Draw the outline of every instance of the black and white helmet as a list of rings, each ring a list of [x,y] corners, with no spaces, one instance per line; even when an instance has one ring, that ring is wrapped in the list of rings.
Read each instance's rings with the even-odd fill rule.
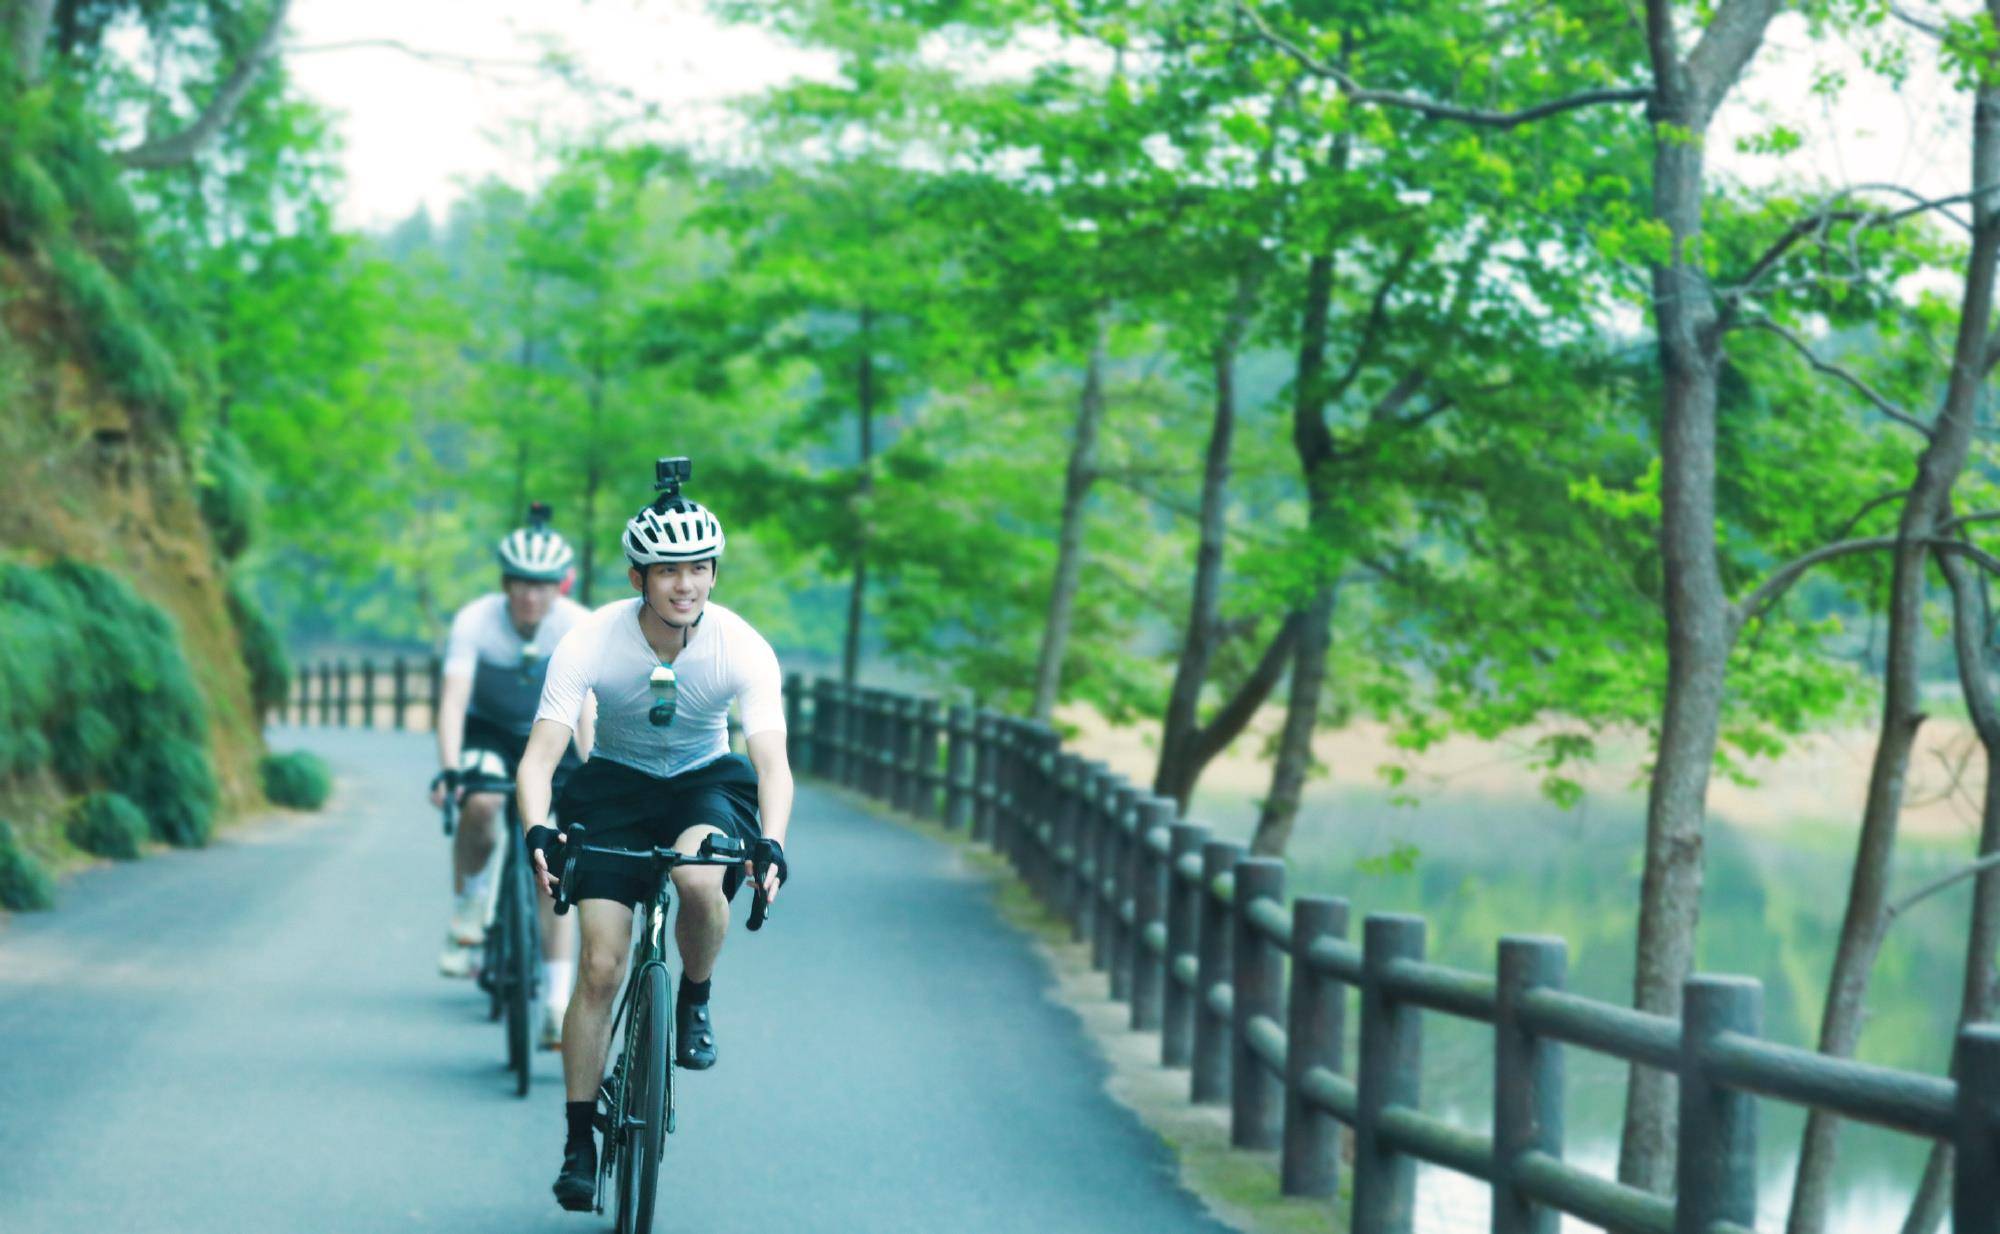
[[[626,525],[622,543],[627,556],[637,566],[671,562],[719,559],[724,550],[725,538],[720,523],[708,509],[687,497],[675,496],[644,506]]]
[[[512,531],[500,541],[496,551],[504,576],[540,582],[562,582],[568,575],[574,556],[572,549],[562,537],[547,526],[550,513],[548,505],[537,502],[530,507],[528,526]]]

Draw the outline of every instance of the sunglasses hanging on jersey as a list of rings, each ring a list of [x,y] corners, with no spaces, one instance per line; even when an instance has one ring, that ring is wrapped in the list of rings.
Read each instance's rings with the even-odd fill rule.
[[[649,722],[656,727],[667,727],[673,722],[677,701],[677,682],[673,668],[661,663],[652,670],[649,680],[649,688],[653,701],[648,713]]]

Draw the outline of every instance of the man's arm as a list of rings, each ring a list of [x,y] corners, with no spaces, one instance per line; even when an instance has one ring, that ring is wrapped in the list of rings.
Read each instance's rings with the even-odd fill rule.
[[[450,771],[457,768],[462,750],[464,725],[472,689],[472,679],[468,676],[448,674],[442,677],[436,708],[435,726],[440,770]],[[442,805],[441,793],[434,793],[434,804]]]
[[[525,830],[547,825],[551,803],[551,789],[553,772],[572,736],[570,728],[555,720],[540,719],[535,722],[516,771],[517,803]],[[554,896],[556,884],[540,849],[530,849],[544,893]]]
[[[760,732],[745,738],[748,755],[757,773],[760,825],[764,836],[783,845],[787,836],[795,789],[786,746],[786,732],[780,729]],[[774,869],[766,878],[766,897],[774,900],[779,886]]]

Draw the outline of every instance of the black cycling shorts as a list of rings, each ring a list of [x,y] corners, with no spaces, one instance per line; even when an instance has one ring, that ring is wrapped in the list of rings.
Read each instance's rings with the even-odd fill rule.
[[[691,826],[710,825],[750,846],[761,837],[756,773],[745,756],[728,754],[700,767],[664,780],[608,759],[596,758],[584,763],[568,783],[557,805],[565,826],[580,824],[587,828],[585,844],[639,850],[670,845]],[[609,870],[582,870],[577,877],[573,899],[608,899],[631,907],[653,890],[640,877]],[[725,870],[724,894],[732,899],[744,877],[741,866]]]
[[[494,752],[503,760],[509,780],[515,778],[528,736],[516,733],[475,715],[468,714],[465,718],[462,745],[464,751],[486,750]],[[551,801],[555,800],[562,792],[568,779],[583,765],[576,759],[573,745],[567,747],[552,776]]]

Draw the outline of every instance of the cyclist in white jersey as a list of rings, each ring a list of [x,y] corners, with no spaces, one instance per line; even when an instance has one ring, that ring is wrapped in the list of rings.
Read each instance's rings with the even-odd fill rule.
[[[468,753],[493,751],[512,775],[526,744],[553,648],[589,611],[560,593],[570,576],[573,553],[562,537],[547,527],[549,508],[538,502],[530,508],[528,525],[509,533],[497,546],[503,589],[474,599],[456,614],[446,646],[436,727],[440,772],[432,786],[432,805],[442,806]],[[504,802],[497,792],[464,795],[453,845],[453,877],[456,902],[438,967],[447,976],[470,976],[478,959],[491,904],[490,867],[497,845],[496,821]],[[556,1046],[573,978],[573,928],[544,907],[542,927],[545,1004],[543,1045]],[[567,776],[589,752],[588,724],[581,725],[574,751],[566,751],[558,776]]]
[[[563,822],[586,825],[592,845],[640,849],[660,844],[693,853],[708,833],[723,832],[756,847],[764,864],[766,894],[774,897],[786,873],[783,848],[793,800],[779,666],[770,645],[739,615],[709,600],[725,540],[713,514],[679,494],[677,479],[627,524],[623,543],[637,597],[605,605],[572,631],[557,648],[517,781],[520,811],[545,892],[554,893],[553,863],[562,841],[548,825],[552,773],[589,693],[598,701],[593,757],[570,779],[558,803]],[[594,1195],[597,1162],[592,1119],[609,1040],[612,1006],[626,965],[634,903],[649,891],[632,879],[583,873],[574,888],[583,944],[577,982],[564,1027],[567,1104],[564,1164],[554,1189],[563,1208],[588,1210]],[[684,867],[671,873],[680,903],[674,929],[683,971],[676,999],[676,1064],[687,1069],[707,1069],[717,1059],[708,990],[742,868]],[[727,723],[731,702],[738,706],[749,759],[730,753]],[[673,682],[677,696],[665,709],[649,684],[660,673]]]

